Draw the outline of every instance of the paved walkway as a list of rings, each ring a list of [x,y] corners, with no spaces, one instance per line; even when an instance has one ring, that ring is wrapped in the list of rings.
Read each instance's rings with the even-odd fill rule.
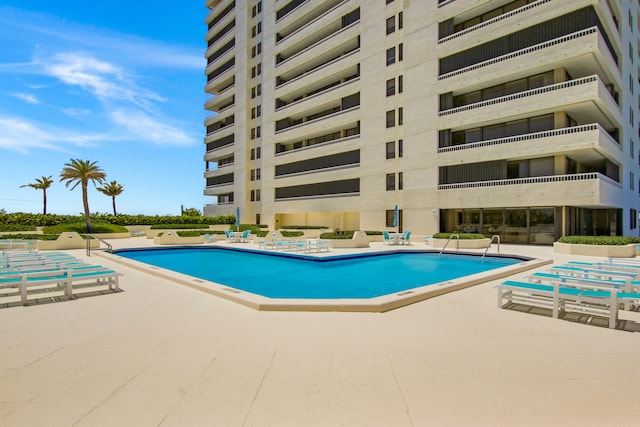
[[[640,425],[640,312],[621,313],[628,321],[623,331],[581,323],[580,319],[557,320],[544,315],[497,309],[495,283],[486,283],[382,314],[346,313],[260,312],[141,272],[94,255],[90,261],[120,270],[124,292],[40,305],[0,309],[0,426],[257,426],[261,427],[314,426],[634,426]],[[552,253],[552,248],[502,245],[502,252],[567,259]],[[117,246],[150,244],[144,237],[117,241]],[[83,259],[84,251],[68,251]]]

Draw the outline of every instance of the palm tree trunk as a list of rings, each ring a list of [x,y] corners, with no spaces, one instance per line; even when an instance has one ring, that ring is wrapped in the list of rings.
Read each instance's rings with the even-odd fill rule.
[[[91,234],[92,228],[92,226],[90,218],[90,213],[88,201],[87,183],[86,182],[82,182],[82,190],[83,202],[85,217],[87,232]]]
[[[43,215],[46,215],[47,213],[47,200],[46,189],[43,189]]]
[[[117,216],[116,207],[116,205],[115,196],[112,196],[112,203],[114,216]]]

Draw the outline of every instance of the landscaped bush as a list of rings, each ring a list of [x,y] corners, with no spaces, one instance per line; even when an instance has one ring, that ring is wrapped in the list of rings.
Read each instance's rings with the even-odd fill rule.
[[[328,239],[345,240],[353,238],[355,232],[360,230],[342,230],[344,231],[330,232],[322,233],[320,236],[321,239]],[[382,231],[364,231],[367,236],[378,235],[382,235]]]
[[[149,227],[152,229],[166,230],[177,229],[181,229],[185,230],[190,229],[199,229],[208,228],[208,225],[204,224],[156,224]]]
[[[280,230],[281,233],[283,237],[300,237],[304,235],[304,232],[300,231],[290,231]]]
[[[307,229],[327,229],[330,227],[322,226],[317,226],[309,225],[305,226],[295,225],[288,225],[290,226],[285,226],[281,228],[284,229],[300,229],[298,230]]]
[[[43,227],[43,233],[54,234],[60,234],[66,232],[87,233],[85,222],[80,223],[62,224],[51,226]],[[104,223],[98,223],[96,224],[92,224],[92,233],[100,234],[103,233],[128,233],[128,230],[122,226]]]
[[[12,224],[4,224],[0,223],[0,232],[24,231],[36,231],[36,226],[32,225]]]
[[[59,234],[12,234],[8,235],[0,235],[0,239],[5,239],[26,240],[44,240],[49,241],[56,240],[59,236]]]
[[[192,224],[196,223],[201,224],[235,224],[235,215],[216,216],[216,217],[186,215],[182,216],[165,215],[161,216],[134,215],[120,214],[116,216],[112,214],[107,214],[95,213],[91,215],[92,221],[109,223],[123,226],[128,225],[182,224],[188,223]],[[11,224],[37,226],[46,226],[84,222],[84,215],[67,215],[20,213],[7,213],[0,210],[0,224]]]
[[[432,236],[432,237],[436,239],[449,239],[449,237],[453,234],[457,234],[461,240],[466,240],[483,239],[488,238],[482,234],[478,233],[437,233]]]
[[[618,246],[632,244],[640,244],[640,238],[636,237],[620,236],[563,236],[557,241],[561,243],[574,244],[599,245],[614,245]]]

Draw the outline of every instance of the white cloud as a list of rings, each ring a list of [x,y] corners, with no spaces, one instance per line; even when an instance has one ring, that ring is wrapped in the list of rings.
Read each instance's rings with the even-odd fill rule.
[[[39,148],[67,151],[66,145],[86,146],[98,141],[106,139],[105,135],[76,133],[60,128],[47,128],[20,118],[10,117],[0,117],[0,148],[8,149],[25,154],[30,152],[30,149]]]
[[[141,111],[135,111],[115,110],[110,115],[111,119],[128,134],[124,139],[138,139],[161,145],[193,145],[194,139],[184,131],[178,128],[154,118],[147,114]]]
[[[65,114],[72,117],[82,117],[91,115],[91,111],[85,108],[63,108],[62,111]]]
[[[11,93],[11,95],[19,99],[20,99],[29,104],[39,104],[40,102],[38,98],[34,95],[25,93]]]
[[[128,75],[129,73],[122,68],[108,62],[99,60],[86,53],[80,52],[57,53],[50,59],[38,59],[48,74],[69,85],[78,86],[94,95],[104,102],[111,100],[128,101],[142,108],[148,109],[152,108],[152,101],[161,102],[165,100],[161,96],[149,90],[138,88],[134,81]]]

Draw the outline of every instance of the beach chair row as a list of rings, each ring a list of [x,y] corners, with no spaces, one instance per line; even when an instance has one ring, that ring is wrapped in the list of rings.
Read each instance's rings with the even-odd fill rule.
[[[307,239],[306,241],[283,239],[268,239],[263,241],[258,242],[259,249],[273,249],[291,252],[297,252],[301,251],[307,253],[315,252],[317,253],[325,251],[329,253],[330,247],[329,241],[321,239]]]
[[[9,304],[18,301],[26,306],[30,301],[42,298],[62,297],[73,300],[76,294],[89,290],[94,292],[96,287],[114,292],[119,292],[119,273],[98,265],[89,265],[71,256],[49,254],[31,253],[23,257],[13,256],[8,259],[4,258],[5,266],[0,267],[0,304]],[[0,253],[0,258],[4,255]]]
[[[558,318],[561,312],[573,312],[608,317],[610,329],[616,327],[619,309],[637,309],[640,304],[640,263],[633,267],[629,262],[621,266],[609,259],[605,262],[595,263],[573,262],[551,267],[545,272],[537,272],[526,277],[524,281],[507,280],[498,286],[498,308],[504,308],[517,303],[552,309],[553,318]]]

